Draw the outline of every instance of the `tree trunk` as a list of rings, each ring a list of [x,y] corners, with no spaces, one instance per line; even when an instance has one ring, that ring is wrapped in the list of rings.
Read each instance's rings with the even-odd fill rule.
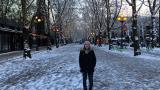
[[[109,0],[106,1],[107,9],[107,28],[108,36],[108,40],[109,50],[111,50],[111,43],[110,32],[110,28],[109,24],[110,24],[109,20],[110,20],[109,16],[110,12],[109,4]]]
[[[1,6],[0,6],[2,11],[1,12],[2,22],[4,22],[4,10],[3,12],[4,8],[3,6],[4,6],[3,0],[1,0]]]
[[[23,28],[26,23],[27,19],[26,13],[27,15],[26,6],[26,0],[21,0],[22,8],[22,22]]]
[[[132,24],[133,38],[134,52],[134,56],[137,56],[138,54],[138,50],[140,49],[139,44],[139,39],[137,29],[137,19],[136,6],[136,0],[133,0],[132,13],[132,17],[133,19]]]
[[[23,49],[24,49],[24,52],[23,52],[24,54],[23,55],[24,58],[26,55],[25,54],[26,53],[25,47],[26,48],[26,45],[29,45],[29,32],[28,32],[28,29],[26,29],[25,25],[26,25],[26,22],[27,22],[27,10],[26,10],[26,0],[21,0],[21,5],[22,5],[22,30],[23,30]],[[30,46],[29,47],[30,47]],[[27,56],[28,56],[28,55]]]
[[[7,17],[7,14],[9,10],[8,9],[9,0],[6,1],[5,10],[3,14],[4,14],[4,19],[8,18]]]
[[[47,25],[48,31],[48,35],[50,35],[50,19],[49,21],[50,17],[50,0],[48,0],[48,10],[47,21]]]
[[[22,8],[22,25],[23,35],[23,39],[24,41],[27,40],[27,36],[26,29],[24,29],[24,27],[26,23],[27,19],[26,14],[27,10],[26,12],[26,0],[21,0]]]
[[[159,10],[159,47],[160,45],[160,8]]]
[[[152,25],[151,23],[152,27],[151,25],[152,31],[151,30],[152,34],[152,47],[153,49],[155,45],[154,44],[154,38],[157,36],[155,35],[157,30],[156,29],[156,23],[155,16],[152,12],[151,19]]]

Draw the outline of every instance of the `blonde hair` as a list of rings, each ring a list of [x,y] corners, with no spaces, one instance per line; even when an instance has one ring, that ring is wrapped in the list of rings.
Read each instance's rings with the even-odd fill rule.
[[[88,45],[92,44],[88,41],[86,41],[85,40],[84,45],[86,44],[90,44]]]
[[[85,46],[86,44],[89,45],[89,49],[91,49],[91,43],[89,41],[85,41],[84,44],[83,50],[84,48],[85,50]]]

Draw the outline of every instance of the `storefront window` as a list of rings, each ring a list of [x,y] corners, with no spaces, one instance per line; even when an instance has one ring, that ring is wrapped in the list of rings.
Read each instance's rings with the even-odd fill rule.
[[[0,32],[0,51],[1,53],[10,51],[21,50],[22,48],[23,43],[22,45],[23,42],[22,41],[22,38],[20,38],[20,34],[18,34],[7,32]]]

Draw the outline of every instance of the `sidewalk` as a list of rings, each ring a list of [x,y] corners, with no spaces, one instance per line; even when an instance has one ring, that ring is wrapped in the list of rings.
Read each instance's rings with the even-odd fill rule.
[[[4,62],[5,61],[11,60],[11,58],[17,57],[18,58],[22,58],[23,56],[23,50],[19,51],[16,51],[4,53],[0,54],[0,63]],[[36,51],[36,50],[34,47],[31,52],[33,54],[38,53],[43,50],[46,50],[46,46],[42,46],[44,47],[39,47],[39,51]]]
[[[160,48],[156,48],[148,50],[144,47],[143,48],[141,47],[140,49],[142,53],[151,54],[156,56],[160,56]],[[126,47],[129,49],[133,50],[133,48],[131,47]]]
[[[7,60],[7,59],[15,57],[15,56],[19,56],[23,54],[23,51],[12,51],[14,52],[9,52],[0,54],[0,61],[3,60]]]
[[[128,57],[139,58],[143,59],[156,60],[160,60],[160,49],[158,48],[153,49],[153,50],[148,52],[146,48],[141,48],[141,53],[142,51],[141,55],[135,57],[134,54],[133,48],[129,47],[126,47],[126,49],[114,49],[108,50],[108,45],[104,45],[101,47],[97,47],[100,48],[102,50],[107,51],[105,52],[109,52],[113,54],[120,55],[123,57]]]
[[[160,48],[156,48],[148,50],[146,47],[141,47],[140,49],[141,53],[151,54],[156,56],[160,56]],[[135,49],[133,47],[127,46],[128,47],[124,47],[124,49],[118,49],[119,52],[119,50],[123,51],[127,49],[133,51]],[[108,48],[108,45],[107,46]],[[116,48],[115,49],[116,51]]]

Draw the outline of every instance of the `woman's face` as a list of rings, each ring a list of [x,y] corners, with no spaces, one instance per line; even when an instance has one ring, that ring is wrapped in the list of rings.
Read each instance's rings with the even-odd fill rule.
[[[85,48],[88,49],[90,48],[90,43],[88,42],[87,41],[84,45]]]

